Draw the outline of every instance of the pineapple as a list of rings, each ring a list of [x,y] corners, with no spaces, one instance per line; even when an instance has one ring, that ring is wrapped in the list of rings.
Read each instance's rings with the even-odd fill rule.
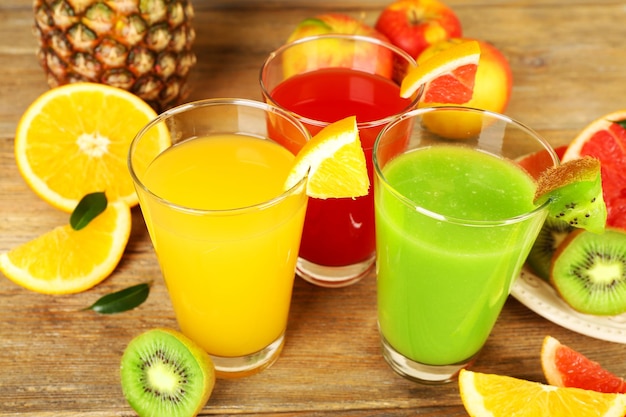
[[[39,43],[38,58],[47,75],[48,84],[52,87],[78,81],[98,82],[122,88],[132,92],[147,102],[158,112],[173,106],[187,95],[186,81],[189,72],[197,60],[191,48],[195,38],[195,32],[191,24],[193,10],[190,0],[34,0],[35,32]]]

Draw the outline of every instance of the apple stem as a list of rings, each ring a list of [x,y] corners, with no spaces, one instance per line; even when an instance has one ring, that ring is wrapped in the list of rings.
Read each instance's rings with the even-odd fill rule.
[[[409,23],[412,25],[418,25],[421,23],[419,14],[417,10],[413,9],[410,10],[409,19]]]

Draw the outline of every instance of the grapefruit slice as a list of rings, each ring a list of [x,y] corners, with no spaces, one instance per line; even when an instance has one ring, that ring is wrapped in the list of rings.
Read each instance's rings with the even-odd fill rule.
[[[563,162],[586,156],[592,156],[600,160],[601,164],[603,195],[607,206],[607,226],[626,229],[626,110],[620,110],[603,116],[592,122],[580,132],[576,138],[571,142],[563,157]]]
[[[556,339],[550,336],[546,336],[543,342],[541,353],[541,362],[545,378],[549,384],[556,386],[578,388],[596,391],[606,393],[626,393],[626,381],[603,368],[600,364],[589,359],[582,354],[562,344]]]
[[[480,56],[480,44],[476,41],[468,41],[451,47],[431,57],[410,70],[401,83],[401,96],[405,98],[411,97],[420,87],[425,86],[420,102],[424,103],[457,104],[464,104],[472,99],[475,78]]]

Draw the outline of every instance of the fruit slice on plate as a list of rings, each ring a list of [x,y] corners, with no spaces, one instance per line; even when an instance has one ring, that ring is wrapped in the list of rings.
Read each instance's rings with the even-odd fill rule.
[[[546,336],[543,341],[541,353],[541,361],[543,372],[548,383],[555,386],[564,387],[571,387],[584,389],[607,393],[626,393],[626,381],[603,368],[600,364],[589,359],[585,356],[569,347],[562,344],[556,339],[550,336]]]
[[[297,154],[293,167],[285,183],[284,189],[289,189],[299,183],[308,173],[307,188],[306,192],[308,196],[321,199],[334,198],[354,198],[368,194],[370,184],[366,166],[366,161],[361,145],[355,116],[351,116],[330,124],[317,133]]]
[[[60,226],[36,238],[0,255],[0,270],[10,279],[20,285],[33,291],[50,294],[59,294],[76,293],[91,288],[109,276],[120,261],[129,238],[131,227],[131,214],[129,208],[124,202],[110,202],[106,209],[82,229],[76,231],[69,225]]]
[[[549,200],[549,216],[558,220],[565,221],[573,227],[581,228],[597,233],[603,233],[606,222],[607,210],[603,198],[603,194],[599,160],[591,157],[585,157],[576,159],[544,171],[538,179],[534,203],[540,205]]]
[[[123,201],[131,207],[138,202],[126,162],[130,143],[140,129],[156,116],[155,111],[145,102],[131,93],[124,90],[97,83],[74,83],[49,90],[32,103],[19,121],[15,139],[15,155],[19,171],[30,186],[38,195],[53,206],[70,213],[83,196],[93,192],[105,191],[109,201]],[[164,147],[163,141],[169,136],[163,134],[162,139],[154,141],[156,147]]]
[[[621,110],[606,115],[594,121],[581,131],[569,146],[563,157],[563,161],[568,161],[585,156],[591,156],[600,160],[602,167],[602,180],[605,200],[608,212],[607,221],[608,226],[616,227],[626,230],[626,110]]]
[[[583,230],[577,230],[571,233],[559,247],[555,253],[551,263],[550,282],[564,300],[574,309],[582,313],[597,315],[616,315],[626,312],[626,232],[616,229],[608,229],[602,234],[593,233]]]
[[[462,104],[471,101],[476,73],[480,56],[480,47],[478,41],[469,41],[458,44],[443,51],[422,62],[419,66],[412,68],[402,81],[400,95],[405,98],[411,97],[420,87],[425,86],[420,101],[426,103]]]
[[[473,417],[560,417],[583,416],[622,417],[626,414],[626,394],[609,394],[575,388],[557,387],[501,375],[487,374],[462,370],[459,377],[459,384],[462,401],[469,415]]]
[[[527,259],[527,263],[535,274],[546,281],[549,281],[550,275],[550,265],[554,254],[561,244],[575,228],[571,226],[566,222],[558,219],[549,217],[547,218],[530,251]]]
[[[147,331],[137,336],[129,343],[122,356],[120,369],[122,390],[127,401],[139,416],[164,417],[192,417],[197,415],[208,401],[215,384],[215,374],[213,362],[207,353],[180,332],[168,329],[159,328]]]

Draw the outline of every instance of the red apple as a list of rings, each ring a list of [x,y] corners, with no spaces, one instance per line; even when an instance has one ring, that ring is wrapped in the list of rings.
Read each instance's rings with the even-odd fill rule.
[[[443,3],[437,0],[397,0],[386,7],[380,15],[375,25],[376,29],[387,37],[391,42],[405,51],[415,58],[425,49],[432,44],[444,40],[454,37],[460,37],[462,33],[461,23],[453,10]]]
[[[481,53],[476,74],[472,99],[463,106],[488,110],[500,113],[504,113],[508,105],[511,95],[513,79],[511,69],[507,59],[496,47],[489,43],[481,40],[477,40],[480,46]],[[452,38],[432,45],[422,52],[417,58],[418,64],[438,53],[449,48],[454,45],[468,41],[473,39],[467,38]]]
[[[322,41],[317,41],[315,46],[309,42],[285,51],[284,62],[285,77],[291,75],[314,69],[333,66],[355,68],[389,77],[392,71],[392,55],[389,50],[382,48],[375,44],[355,44],[351,42],[329,39]],[[389,43],[388,39],[374,28],[350,16],[339,13],[328,13],[309,18],[300,22],[288,38],[288,43],[310,36],[330,34],[351,34],[371,37]]]

